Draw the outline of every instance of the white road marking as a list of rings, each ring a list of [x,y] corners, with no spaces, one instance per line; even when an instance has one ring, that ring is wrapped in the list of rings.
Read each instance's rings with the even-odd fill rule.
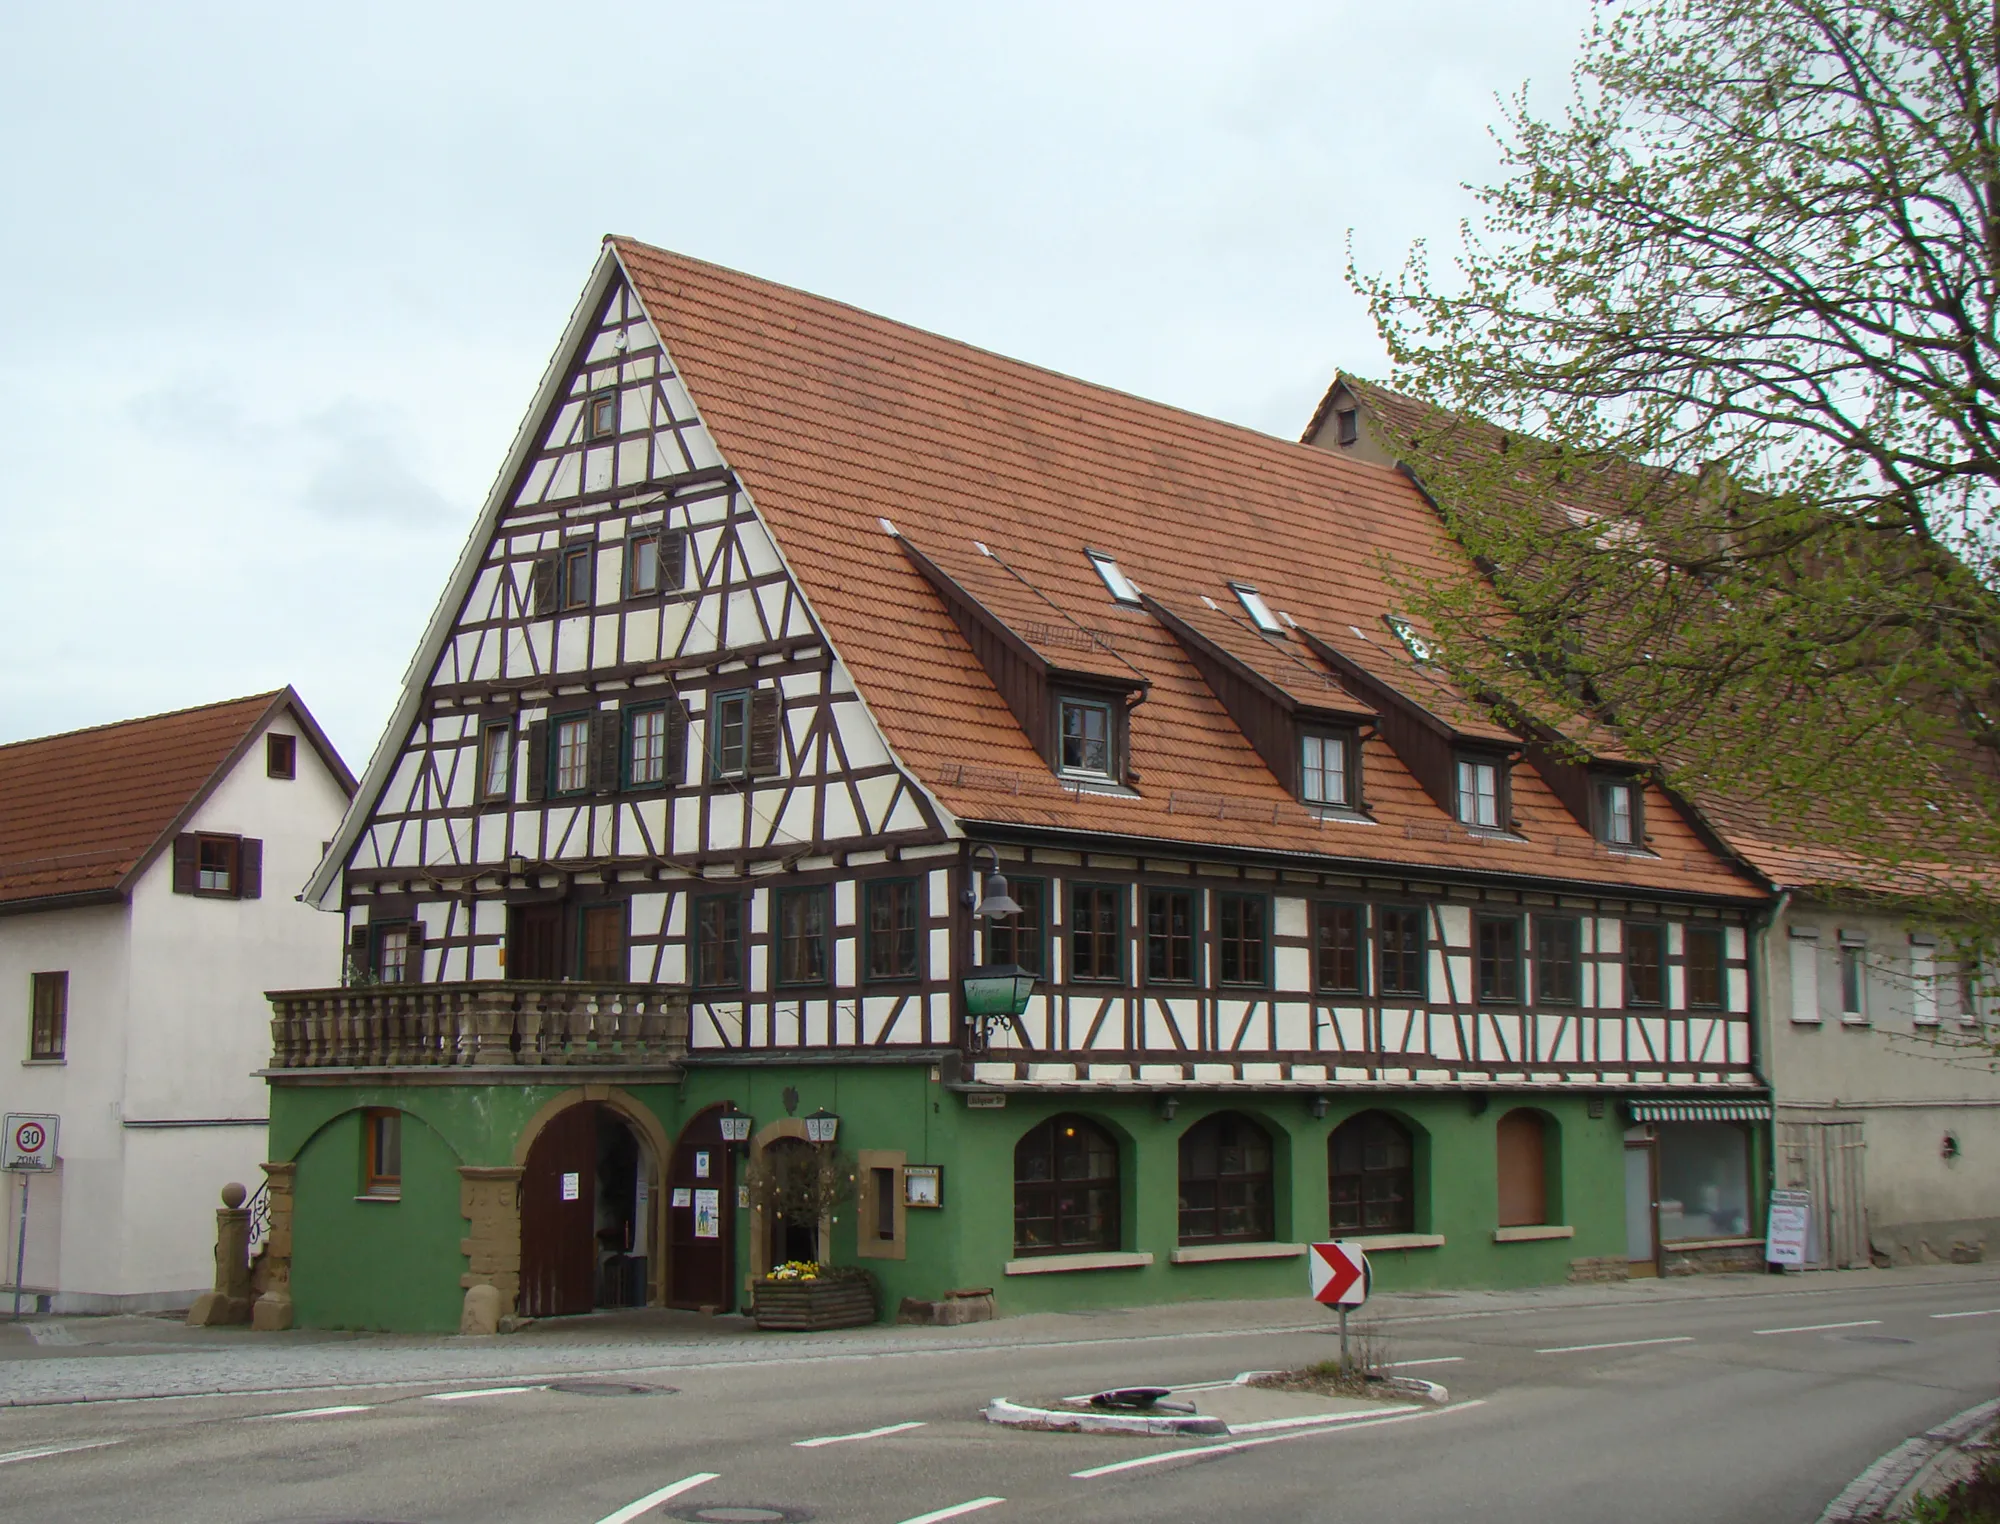
[[[1484,1405],[1485,1399],[1475,1399],[1436,1410],[1402,1412],[1387,1416],[1377,1416],[1336,1427],[1325,1425],[1216,1444],[1169,1450],[1071,1473],[1073,1479],[1090,1479],[1191,1457],[1228,1453],[1270,1444],[1320,1436],[1327,1433],[1344,1434],[1372,1427],[1414,1421],[1428,1421],[1453,1413]]]
[[[1965,1311],[1935,1314],[1929,1315],[1934,1319],[1948,1319],[1991,1316],[2000,1315],[2000,1309],[1987,1309],[1983,1310]]]
[[[662,1503],[719,1478],[719,1473],[702,1472],[693,1474],[659,1489],[619,1509],[599,1520],[596,1524],[628,1524]]]
[[[0,1453],[0,1465],[57,1455],[95,1449],[119,1443],[121,1439],[113,1438],[71,1443],[44,1445],[6,1453]]]
[[[427,1400],[444,1401],[454,1401],[523,1393],[544,1390],[541,1385],[509,1385],[489,1388],[427,1394]]]
[[[851,1441],[864,1440],[904,1432],[925,1426],[922,1421],[908,1421],[863,1431],[839,1435],[819,1437],[794,1442],[794,1447],[815,1448]]]
[[[997,1505],[1007,1501],[1002,1497],[986,1496],[903,1520],[900,1524],[932,1524]],[[610,1520],[603,1523],[610,1524]]]
[[[1874,1326],[1879,1326],[1882,1320],[1871,1319],[1759,1330],[1753,1331],[1754,1336],[1767,1336]]]
[[[1433,1357],[1429,1358],[1389,1362],[1381,1368],[1395,1369],[1425,1366],[1447,1363],[1462,1363],[1466,1357]]]
[[[1405,1404],[1383,1409],[1367,1409],[1342,1413],[1306,1415],[1229,1425],[1230,1434],[1253,1433],[1318,1426],[1327,1426],[1376,1419],[1392,1413],[1414,1411],[1414,1405]]]
[[[1581,1352],[1693,1342],[1693,1336],[1675,1336],[1673,1337],[1645,1339],[1544,1348],[1536,1349],[1537,1354],[1552,1354]]]
[[[361,1404],[349,1404],[250,1416],[247,1421],[266,1421],[270,1420],[314,1418],[366,1411],[373,1405]]]

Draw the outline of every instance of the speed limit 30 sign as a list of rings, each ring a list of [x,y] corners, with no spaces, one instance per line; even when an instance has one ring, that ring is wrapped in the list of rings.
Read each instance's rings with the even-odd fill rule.
[[[0,1124],[0,1168],[9,1171],[48,1171],[56,1166],[59,1116],[43,1114],[7,1114]]]

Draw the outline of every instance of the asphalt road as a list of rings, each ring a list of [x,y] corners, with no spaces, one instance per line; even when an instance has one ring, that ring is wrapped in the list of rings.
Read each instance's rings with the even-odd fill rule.
[[[1857,1472],[1898,1441],[1995,1394],[2000,1368],[2000,1274],[1910,1272],[1851,1285],[1820,1276],[1680,1301],[1425,1311],[1406,1299],[1385,1325],[1391,1361],[1450,1387],[1450,1404],[1223,1442],[1036,1434],[994,1428],[976,1416],[994,1395],[1032,1401],[1119,1383],[1189,1383],[1327,1357],[1333,1341],[1317,1323],[1286,1330],[1163,1326],[1157,1317],[1128,1337],[1117,1317],[1071,1320],[1075,1336],[986,1349],[901,1344],[709,1360],[683,1347],[652,1370],[627,1368],[567,1390],[534,1382],[384,1387],[31,1406],[0,1412],[0,1519],[28,1524],[116,1521],[625,1524],[656,1518],[739,1524],[785,1519],[910,1524],[971,1516],[1103,1524],[1220,1519],[1669,1524],[1807,1524]],[[396,1381],[397,1356],[384,1352],[379,1380]]]

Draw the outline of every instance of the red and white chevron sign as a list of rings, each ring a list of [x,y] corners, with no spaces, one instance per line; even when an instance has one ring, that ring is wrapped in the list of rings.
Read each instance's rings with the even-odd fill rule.
[[[1309,1244],[1308,1263],[1312,1299],[1329,1306],[1357,1306],[1366,1301],[1370,1277],[1365,1253],[1357,1246],[1338,1242]]]

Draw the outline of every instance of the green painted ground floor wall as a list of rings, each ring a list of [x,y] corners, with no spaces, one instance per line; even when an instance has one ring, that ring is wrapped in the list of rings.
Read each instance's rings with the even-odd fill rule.
[[[900,1259],[864,1255],[855,1200],[831,1214],[831,1260],[869,1267],[881,1281],[885,1317],[906,1297],[935,1300],[954,1288],[993,1287],[999,1314],[1192,1299],[1303,1296],[1306,1272],[1301,1258],[1172,1263],[1179,1236],[1179,1142],[1183,1132],[1219,1110],[1252,1118],[1271,1138],[1276,1241],[1302,1244],[1329,1236],[1328,1137],[1364,1110],[1388,1111],[1412,1136],[1415,1232],[1443,1237],[1442,1245],[1372,1251],[1377,1289],[1521,1286],[1565,1281],[1575,1261],[1618,1261],[1627,1253],[1625,1123],[1621,1107],[1576,1097],[1389,1093],[1331,1094],[1320,1118],[1310,1096],[1182,1093],[1170,1120],[1154,1095],[1009,1095],[1004,1107],[975,1109],[921,1065],[692,1066],[678,1083],[611,1086],[670,1140],[705,1109],[728,1101],[752,1116],[757,1131],[823,1109],[840,1117],[840,1152],[887,1151],[942,1169],[942,1207],[906,1211]],[[436,1083],[424,1076],[273,1086],[272,1158],[296,1161],[291,1283],[298,1326],[450,1332],[458,1326],[466,1266],[459,1168],[519,1164],[527,1130],[580,1088],[558,1083]],[[1065,1113],[1085,1116],[1118,1143],[1122,1251],[1152,1255],[1147,1266],[1014,1275],[1015,1143],[1036,1124]],[[1573,1228],[1573,1237],[1498,1242],[1498,1122],[1519,1104],[1542,1113],[1548,1157],[1548,1222]],[[364,1116],[373,1107],[402,1112],[401,1197],[371,1200],[363,1191]],[[738,1308],[748,1310],[742,1282],[752,1263],[751,1216],[729,1200],[724,1221],[736,1244]],[[1751,1224],[1761,1227],[1767,1167],[1765,1129],[1750,1127]]]

